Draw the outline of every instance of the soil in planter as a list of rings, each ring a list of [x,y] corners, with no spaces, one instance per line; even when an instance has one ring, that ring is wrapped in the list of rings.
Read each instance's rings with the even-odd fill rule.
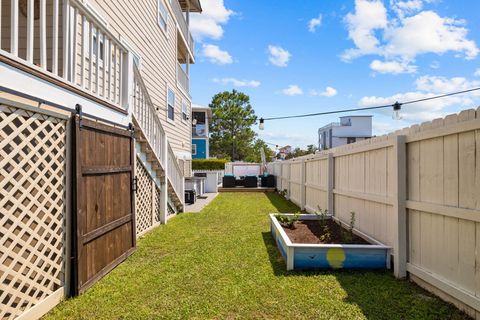
[[[370,244],[362,238],[353,234],[351,236],[351,242],[347,239],[349,231],[341,227],[335,222],[331,220],[324,221],[328,228],[331,237],[322,237],[324,234],[324,227],[317,221],[306,220],[304,221],[299,221],[295,223],[295,228],[291,229],[282,224],[284,230],[290,239],[292,243],[321,244]]]

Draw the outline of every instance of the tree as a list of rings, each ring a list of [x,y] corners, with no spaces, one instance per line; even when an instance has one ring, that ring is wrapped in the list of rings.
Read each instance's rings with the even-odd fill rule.
[[[315,151],[319,150],[318,149],[315,145],[311,144],[309,145],[307,145],[307,150],[308,154],[312,154],[316,152]]]
[[[272,154],[273,152],[269,147],[266,142],[265,142],[261,139],[256,139],[253,145],[250,149],[250,153],[246,156],[244,160],[248,162],[252,162],[259,163],[261,162],[261,150],[263,149],[265,153],[265,155],[267,162],[271,160]]]
[[[221,158],[229,158],[234,161],[237,160],[243,160],[249,153],[256,134],[250,127],[256,123],[256,118],[255,113],[251,105],[249,96],[235,90],[230,91],[226,91],[216,94],[209,105],[212,110],[213,118],[209,125],[210,135],[210,151],[212,155]]]

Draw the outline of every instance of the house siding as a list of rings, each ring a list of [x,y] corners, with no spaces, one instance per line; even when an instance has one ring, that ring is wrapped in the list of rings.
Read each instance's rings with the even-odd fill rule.
[[[174,14],[171,9],[169,1],[165,1],[169,14],[167,33],[163,32],[157,22],[157,0],[135,0],[121,1],[91,0],[90,3],[109,24],[109,28],[130,46],[141,57],[141,66],[140,71],[153,103],[159,110],[159,118],[166,131],[170,143],[175,153],[191,153],[191,124],[187,121],[182,121],[182,100],[188,105],[188,115],[191,111],[191,98],[182,91],[177,85],[177,41],[183,41],[177,38],[177,28]],[[175,91],[175,119],[173,123],[167,120],[167,87]]]

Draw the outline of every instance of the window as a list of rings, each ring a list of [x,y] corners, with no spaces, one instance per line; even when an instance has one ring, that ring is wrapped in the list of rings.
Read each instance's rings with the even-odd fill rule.
[[[356,138],[354,137],[348,137],[347,140],[347,144],[355,143],[356,142]]]
[[[196,144],[192,144],[192,155],[196,155],[197,153],[197,145]]]
[[[158,10],[157,14],[158,16],[157,20],[160,27],[164,32],[167,32],[168,18],[168,13],[167,8],[164,2],[164,0],[158,0]]]
[[[351,123],[351,118],[343,117],[342,118],[341,116],[340,121],[341,126],[349,126],[353,125]]]
[[[168,119],[174,121],[175,115],[175,93],[169,87],[168,89],[167,99],[168,109]]]
[[[184,102],[182,102],[182,120],[187,121],[188,119],[188,104]]]

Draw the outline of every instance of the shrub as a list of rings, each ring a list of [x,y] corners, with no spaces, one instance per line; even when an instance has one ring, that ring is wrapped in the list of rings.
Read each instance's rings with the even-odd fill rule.
[[[229,162],[229,160],[225,159],[193,159],[192,162],[192,170],[224,170],[225,168],[225,164]]]

